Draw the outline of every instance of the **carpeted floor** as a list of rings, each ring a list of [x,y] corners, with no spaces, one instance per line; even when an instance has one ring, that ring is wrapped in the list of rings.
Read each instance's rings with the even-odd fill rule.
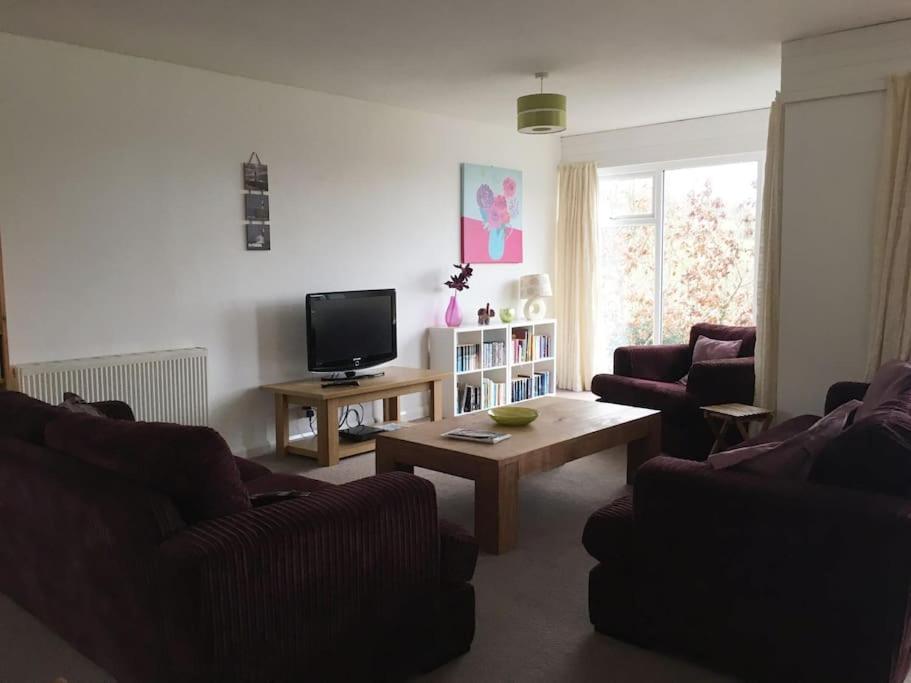
[[[477,633],[471,652],[420,679],[426,681],[597,681],[659,683],[708,683],[733,680],[683,661],[640,649],[594,633],[587,619],[587,574],[593,563],[580,544],[581,534],[587,515],[623,491],[625,451],[621,448],[580,459],[556,470],[522,479],[520,486],[520,528],[518,549],[501,556],[481,555],[474,582],[477,593]],[[72,683],[95,683],[112,679],[10,601],[0,595],[0,680],[4,683],[48,683],[60,675]],[[373,454],[346,459],[335,468],[317,468],[306,459],[263,457],[260,461],[276,470],[301,473],[338,484],[373,474]],[[418,469],[416,473],[432,480],[436,486],[441,515],[470,529],[473,523],[473,485],[464,480]]]

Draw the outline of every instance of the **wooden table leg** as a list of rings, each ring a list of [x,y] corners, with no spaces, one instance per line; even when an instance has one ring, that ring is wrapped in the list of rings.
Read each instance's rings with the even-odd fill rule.
[[[736,424],[739,432],[745,441],[750,439],[750,423],[743,421],[737,421]]]
[[[390,398],[383,399],[383,417],[384,421],[398,421],[400,417],[400,404],[398,395]]]
[[[725,435],[732,421],[728,418],[716,418],[712,417],[707,420],[716,438],[710,450],[710,454],[713,454],[719,451],[723,446],[725,442]]]
[[[489,466],[483,466],[475,483],[475,534],[481,548],[486,552],[496,554],[504,553],[514,548],[517,542],[518,502],[518,463],[500,464],[492,461]]]
[[[627,446],[627,484],[633,485],[637,469],[648,460],[660,455],[661,445],[661,419],[660,414],[649,417],[649,428],[647,434],[642,438],[629,442]]]
[[[289,405],[288,396],[276,393],[275,396],[275,435],[276,445],[275,452],[278,457],[284,457],[287,453],[287,447],[289,443]]]
[[[377,474],[399,471],[413,473],[414,468],[412,465],[408,465],[396,462],[394,455],[396,449],[394,444],[381,436],[376,440],[375,455],[375,470]]]
[[[431,391],[432,421],[440,421],[443,417],[443,402],[442,381],[437,380],[432,383]]]
[[[338,464],[339,458],[338,413],[339,406],[337,400],[325,400],[315,407],[317,414],[317,458],[320,466],[333,466]]]

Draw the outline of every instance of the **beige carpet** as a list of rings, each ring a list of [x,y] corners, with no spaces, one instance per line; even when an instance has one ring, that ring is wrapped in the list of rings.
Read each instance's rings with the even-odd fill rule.
[[[474,582],[477,593],[477,633],[471,652],[420,679],[427,681],[590,681],[674,683],[709,683],[732,680],[683,661],[640,649],[593,632],[586,615],[587,575],[593,563],[580,544],[581,534],[587,515],[623,491],[625,454],[622,448],[584,458],[549,472],[522,479],[520,490],[520,528],[518,549],[501,556],[481,555]],[[111,678],[7,599],[0,597],[0,680],[4,683],[50,682],[59,675],[74,683],[107,681]],[[371,454],[345,460],[335,468],[318,468],[303,458],[264,458],[260,461],[275,469],[341,483],[373,474],[374,458]],[[417,473],[434,481],[442,515],[471,529],[473,516],[473,487],[470,482],[418,469]]]

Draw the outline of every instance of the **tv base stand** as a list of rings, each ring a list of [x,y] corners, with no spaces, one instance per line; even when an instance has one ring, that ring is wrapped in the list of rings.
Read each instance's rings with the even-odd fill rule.
[[[430,392],[431,420],[442,420],[442,382],[449,376],[449,372],[400,367],[387,367],[379,376],[367,377],[359,374],[357,386],[346,385],[323,387],[321,379],[316,378],[285,383],[265,385],[261,388],[272,393],[275,400],[276,455],[292,454],[315,458],[321,466],[334,466],[342,458],[373,451],[375,441],[347,442],[339,440],[338,411],[343,406],[383,399],[384,421],[397,421],[400,415],[399,396],[426,391]],[[289,434],[289,410],[291,405],[309,406],[317,412],[317,436],[291,440]]]

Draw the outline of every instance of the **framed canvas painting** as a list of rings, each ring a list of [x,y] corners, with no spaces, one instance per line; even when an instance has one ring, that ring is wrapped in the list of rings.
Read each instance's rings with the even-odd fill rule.
[[[523,263],[522,171],[470,164],[462,164],[462,198],[461,219],[462,241],[462,263]]]

